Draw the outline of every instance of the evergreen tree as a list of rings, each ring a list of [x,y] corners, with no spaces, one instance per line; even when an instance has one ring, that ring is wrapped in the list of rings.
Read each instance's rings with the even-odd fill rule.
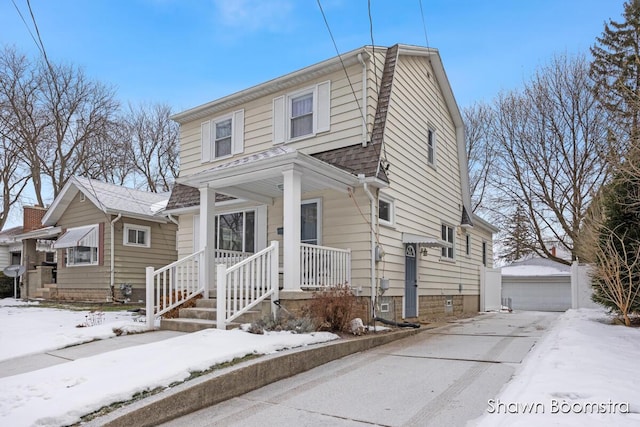
[[[597,44],[590,49],[594,59],[591,65],[590,74],[594,82],[595,93],[605,108],[611,112],[619,120],[618,125],[626,132],[630,141],[638,141],[640,126],[640,0],[629,0],[624,3],[623,22],[618,22],[611,20],[605,26],[602,36],[597,38]]]
[[[511,262],[516,261],[534,252],[535,242],[535,238],[533,235],[526,210],[522,206],[518,206],[512,217],[507,230],[507,235],[504,240],[505,250],[503,257],[505,261]]]

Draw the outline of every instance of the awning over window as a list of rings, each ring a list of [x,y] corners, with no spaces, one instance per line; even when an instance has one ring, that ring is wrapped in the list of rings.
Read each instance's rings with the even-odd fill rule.
[[[421,246],[426,247],[449,247],[446,243],[437,238],[420,235],[413,234],[409,233],[402,233],[402,239],[403,243],[415,243]]]
[[[57,249],[81,246],[92,247],[98,247],[98,224],[94,225],[86,226],[68,229],[53,245],[53,248]]]

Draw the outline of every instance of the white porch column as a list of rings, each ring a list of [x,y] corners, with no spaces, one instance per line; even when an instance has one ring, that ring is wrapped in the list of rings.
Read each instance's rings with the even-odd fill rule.
[[[199,218],[200,222],[200,249],[205,249],[204,265],[200,267],[201,277],[205,289],[204,296],[205,300],[209,298],[209,290],[215,279],[215,264],[214,260],[215,238],[215,202],[216,194],[215,190],[208,187],[199,188],[200,192],[200,214]]]
[[[284,249],[283,253],[284,275],[284,290],[300,290],[300,250],[301,228],[301,172],[293,168],[283,171],[284,182],[283,219],[284,223],[283,226],[284,230],[283,243]]]

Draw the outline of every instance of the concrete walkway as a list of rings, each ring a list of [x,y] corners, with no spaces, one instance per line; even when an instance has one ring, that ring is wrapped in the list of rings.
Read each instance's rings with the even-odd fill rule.
[[[147,344],[179,336],[186,334],[182,332],[168,331],[161,330],[137,334],[125,335],[107,339],[99,340],[38,354],[28,355],[2,361],[0,361],[0,378],[16,375],[72,361],[74,360],[128,347]]]
[[[522,312],[518,313],[490,313],[435,329],[424,331],[410,337],[330,362],[316,368],[176,419],[162,425],[167,426],[279,426],[294,425],[317,426],[359,426],[372,425],[395,426],[464,426],[466,422],[482,415],[487,408],[487,400],[496,397],[502,387],[513,375],[528,352],[557,317],[559,313]]]

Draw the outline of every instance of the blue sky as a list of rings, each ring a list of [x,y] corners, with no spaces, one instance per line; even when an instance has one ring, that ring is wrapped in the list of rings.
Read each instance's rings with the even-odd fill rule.
[[[316,0],[30,0],[47,53],[54,61],[67,61],[83,67],[90,77],[115,86],[121,102],[167,102],[177,111],[184,110],[331,57],[336,54]],[[500,91],[519,87],[537,67],[545,63],[555,54],[586,52],[602,32],[604,22],[611,18],[621,20],[623,0],[422,0],[428,45],[439,49],[453,89],[461,108],[482,100],[489,101]],[[427,45],[419,0],[371,0],[374,43],[387,46],[397,43]],[[367,0],[320,0],[340,53],[371,43]],[[0,45],[11,45],[28,54],[37,54],[36,46],[11,0],[1,0],[0,5]],[[33,31],[25,0],[13,0],[20,10]]]
[[[30,0],[49,59],[83,67],[89,77],[115,87],[118,99],[123,103],[169,103],[177,113],[334,56],[336,52],[316,0]],[[463,108],[479,101],[489,101],[500,92],[519,88],[538,67],[548,62],[554,54],[587,53],[608,19],[621,20],[624,0],[370,0],[374,44],[383,46],[404,43],[438,48],[459,106]],[[366,0],[320,0],[340,53],[372,43]],[[0,0],[0,46],[10,45],[31,56],[39,54],[28,28],[35,34],[25,0]],[[20,213],[15,210],[7,227],[20,221]],[[25,26],[13,2],[27,21]]]

